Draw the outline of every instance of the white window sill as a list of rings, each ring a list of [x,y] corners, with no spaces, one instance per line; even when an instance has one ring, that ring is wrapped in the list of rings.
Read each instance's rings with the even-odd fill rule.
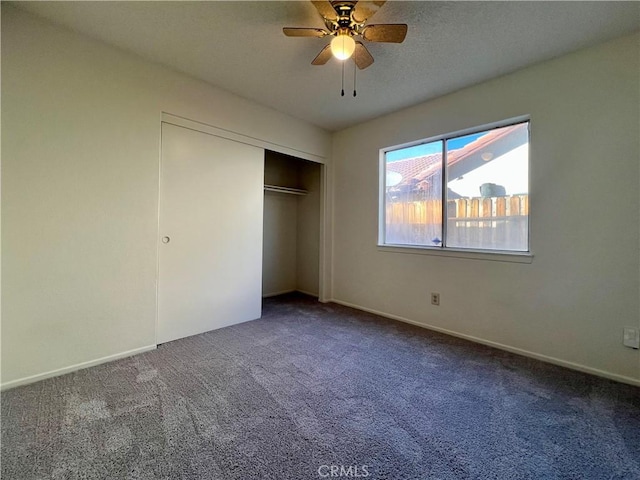
[[[392,253],[431,255],[436,256],[480,260],[530,264],[533,260],[533,254],[529,252],[494,251],[465,249],[414,246],[379,244],[378,251]]]

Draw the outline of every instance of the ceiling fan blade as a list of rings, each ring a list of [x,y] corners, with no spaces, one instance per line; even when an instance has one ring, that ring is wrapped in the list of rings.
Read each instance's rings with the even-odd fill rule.
[[[293,37],[323,37],[329,33],[324,30],[319,28],[306,28],[288,27],[284,27],[283,32],[286,36]]]
[[[331,47],[330,49],[330,44],[326,45],[314,59],[311,63],[313,64],[311,65],[323,65],[327,63],[332,56]]]
[[[369,25],[363,28],[362,35],[363,39],[373,42],[381,42],[402,43],[406,36],[408,28],[407,24],[379,24],[377,25]]]
[[[363,23],[376,13],[379,9],[387,1],[385,0],[370,1],[364,0],[362,1],[358,1],[355,6],[352,15],[353,20],[359,23]]]
[[[329,0],[312,0],[311,4],[312,3],[318,11],[321,16],[326,19],[332,21],[337,20],[338,16],[336,11]]]
[[[358,68],[362,70],[368,67],[374,63],[374,59],[369,52],[362,42],[357,41],[356,44],[355,51],[353,55],[354,60]]]

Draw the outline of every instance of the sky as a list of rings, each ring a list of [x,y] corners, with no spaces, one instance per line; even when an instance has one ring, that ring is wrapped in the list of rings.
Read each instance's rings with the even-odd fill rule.
[[[442,141],[438,140],[438,141],[416,145],[387,152],[386,153],[386,160],[388,163],[396,161],[438,153],[442,153]],[[448,141],[447,144],[449,150],[453,150],[461,148],[485,134],[488,132],[481,132],[479,133],[473,134],[455,138]]]
[[[475,169],[456,179],[449,179],[447,184],[449,189],[463,197],[476,197],[480,194],[479,187],[485,183],[495,183],[504,187],[507,195],[528,193],[528,144],[524,144]],[[442,152],[444,141],[439,140],[386,152],[386,160],[387,164],[403,160]],[[488,133],[488,131],[453,138],[445,143],[449,152],[462,148]],[[402,175],[392,171],[387,171],[386,181],[388,186],[392,186],[402,181]]]

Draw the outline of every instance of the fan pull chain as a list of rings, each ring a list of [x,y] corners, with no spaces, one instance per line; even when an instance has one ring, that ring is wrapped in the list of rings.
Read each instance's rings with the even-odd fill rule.
[[[344,97],[345,94],[344,89],[344,76],[345,78],[344,69],[344,61],[340,63],[342,63],[342,82],[341,86],[342,86],[341,92],[341,96]]]
[[[357,48],[356,50],[354,60],[354,67],[353,86],[353,97],[356,97],[357,93],[356,92],[356,77],[357,67],[356,69],[357,63]]]

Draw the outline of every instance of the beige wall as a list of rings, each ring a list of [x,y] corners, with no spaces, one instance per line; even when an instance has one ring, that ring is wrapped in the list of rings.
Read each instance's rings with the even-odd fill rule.
[[[3,3],[2,14],[2,383],[6,386],[110,358],[152,347],[155,343],[159,151],[161,112],[166,112],[280,145],[318,159],[329,156],[331,135],[322,130],[154,64],[44,22]]]
[[[639,131],[640,82],[639,37],[635,35],[556,59],[336,133],[332,158],[334,198],[333,299],[524,352],[627,381],[640,381],[640,352],[622,346],[623,325],[639,327]],[[377,245],[379,149],[523,115],[531,115],[531,249],[535,256],[531,264],[525,264],[379,251]],[[441,293],[441,306],[431,306],[428,292]]]
[[[640,352],[622,347],[622,326],[640,326],[639,63],[639,36],[629,37],[569,55],[343,131],[331,136],[322,130],[138,58],[38,20],[2,4],[2,383],[6,386],[151,347],[155,344],[159,136],[163,111],[278,144],[316,159],[336,157],[327,167],[332,183],[325,205],[330,217],[319,233],[334,246],[324,253],[334,273],[325,265],[324,296],[365,308],[624,380],[640,381]],[[384,252],[377,249],[378,161],[380,148],[527,114],[531,115],[531,246],[535,256],[531,265]],[[441,292],[441,307],[431,307],[427,298],[430,291]]]
[[[270,296],[298,290],[318,297],[319,291],[319,283],[321,200],[320,164],[274,153],[267,150],[265,158],[265,184],[297,188],[307,190],[307,195],[298,195],[270,192],[265,192],[264,203],[263,267],[263,296]]]
[[[320,234],[321,230],[321,165],[306,161],[300,169],[300,185],[307,191],[307,195],[298,197],[297,222],[296,274],[296,289],[305,293],[317,296],[319,295]]]

